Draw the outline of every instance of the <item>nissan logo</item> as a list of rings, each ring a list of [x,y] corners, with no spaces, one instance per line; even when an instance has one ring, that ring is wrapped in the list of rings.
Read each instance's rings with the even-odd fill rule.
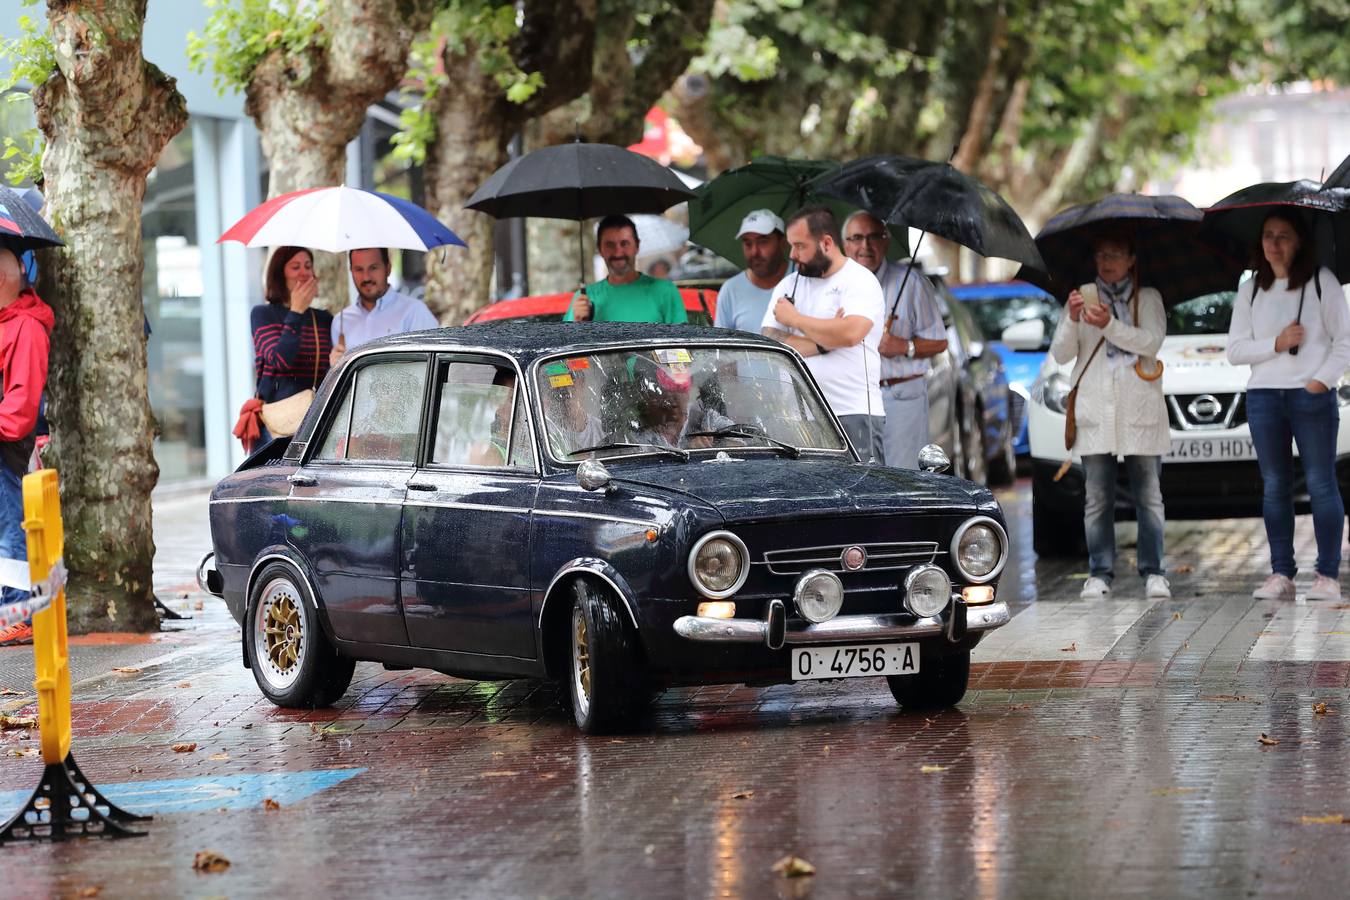
[[[1195,398],[1187,407],[1187,411],[1192,420],[1201,424],[1213,423],[1222,413],[1222,405],[1216,397],[1206,394]]]

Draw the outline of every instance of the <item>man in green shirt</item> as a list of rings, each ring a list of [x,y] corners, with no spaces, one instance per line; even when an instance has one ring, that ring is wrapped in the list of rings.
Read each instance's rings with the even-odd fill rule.
[[[635,225],[627,216],[613,215],[603,218],[597,228],[597,248],[605,262],[608,274],[605,279],[586,285],[577,293],[564,317],[565,321],[648,322],[673,324],[687,322],[686,310],[678,290],[671,282],[640,273],[636,265],[639,242]]]

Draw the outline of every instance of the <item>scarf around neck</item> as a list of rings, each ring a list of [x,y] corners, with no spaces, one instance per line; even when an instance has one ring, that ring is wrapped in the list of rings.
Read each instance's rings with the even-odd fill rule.
[[[1126,325],[1134,326],[1133,313],[1130,303],[1133,285],[1132,278],[1128,276],[1120,281],[1109,283],[1099,277],[1095,280],[1100,292],[1110,303],[1112,315]],[[1116,346],[1108,340],[1105,349],[1109,359],[1133,362],[1135,354]]]

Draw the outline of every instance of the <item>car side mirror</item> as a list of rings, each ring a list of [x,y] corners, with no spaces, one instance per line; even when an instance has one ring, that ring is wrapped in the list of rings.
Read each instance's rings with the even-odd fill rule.
[[[941,473],[950,468],[950,460],[938,444],[930,443],[920,450],[918,456],[918,465],[921,470],[933,473]]]
[[[1002,342],[1014,351],[1033,352],[1042,350],[1045,334],[1045,324],[1043,320],[1037,318],[1021,321],[1009,326],[1002,331],[1001,338]]]
[[[611,481],[611,475],[607,468],[598,460],[592,459],[582,460],[577,469],[577,481],[584,490],[593,491],[608,487]]]

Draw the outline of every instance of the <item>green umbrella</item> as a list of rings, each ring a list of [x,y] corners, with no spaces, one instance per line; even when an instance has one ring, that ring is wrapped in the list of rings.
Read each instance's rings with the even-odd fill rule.
[[[809,189],[808,184],[819,176],[839,169],[841,164],[831,161],[762,156],[743,166],[728,171],[698,187],[689,203],[690,242],[706,247],[739,266],[744,260],[737,232],[744,217],[754,210],[769,209],[785,220],[800,208],[811,203],[821,203],[834,211],[842,226],[844,219],[859,208],[842,201],[818,195]],[[892,237],[887,258],[898,260],[908,256],[907,227],[891,223],[888,227]]]

